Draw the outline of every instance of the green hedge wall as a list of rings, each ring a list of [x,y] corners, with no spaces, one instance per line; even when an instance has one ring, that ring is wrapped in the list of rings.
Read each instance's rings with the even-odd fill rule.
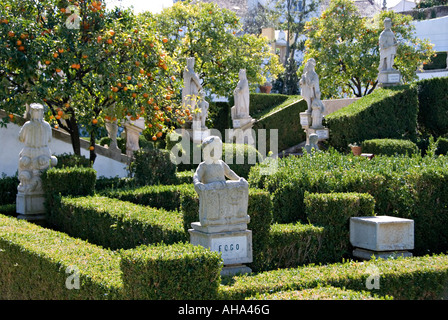
[[[438,137],[448,133],[448,77],[441,78],[434,78],[417,81],[419,107],[418,122],[422,130],[426,130],[427,132],[435,137]]]
[[[411,219],[415,220],[415,254],[423,254],[431,252],[437,253],[448,250],[448,191],[445,186],[448,175],[447,158],[443,156],[436,157],[415,155],[411,157],[401,156],[377,156],[370,160],[366,158],[340,154],[333,150],[323,153],[318,153],[312,156],[294,157],[287,157],[278,160],[278,169],[270,175],[264,176],[259,173],[264,167],[259,164],[250,171],[249,183],[251,188],[261,188],[269,192],[272,196],[274,221],[280,223],[289,223],[297,221],[307,224],[308,218],[305,209],[304,196],[306,191],[313,193],[353,192],[371,194],[375,199],[375,211],[377,215],[388,215]]]
[[[409,155],[416,154],[419,150],[416,144],[410,140],[392,139],[373,139],[369,140],[362,141],[362,152],[367,153],[372,153],[376,155],[387,155],[392,156],[397,155]]]
[[[306,192],[304,199],[306,215],[312,225],[324,227],[322,248],[319,252],[319,256],[316,260],[327,263],[340,261],[342,257],[351,257],[350,232],[349,223],[351,217],[368,216],[374,216],[375,201],[372,195],[357,193],[310,193]]]
[[[200,246],[195,246],[185,243],[178,243],[171,245],[161,244],[149,246],[143,246],[122,252],[121,267],[123,271],[123,279],[124,287],[130,299],[189,300],[216,299],[221,279],[220,274],[222,266],[222,259],[219,253],[211,251]]]
[[[305,111],[307,109],[307,105],[304,99],[297,95],[290,105],[283,106],[278,109],[271,110],[267,115],[263,116],[254,124],[253,128],[257,135],[256,143],[260,143],[258,140],[258,129],[266,129],[266,152],[271,151],[270,140],[270,130],[274,129],[278,129],[278,152],[279,152],[288,148],[296,145],[304,141],[306,137],[304,132],[300,124],[300,113]]]
[[[79,239],[72,238],[63,233],[44,228],[26,221],[0,215],[0,299],[17,300],[59,300],[122,299],[122,286],[119,255],[113,252]],[[74,271],[66,273],[68,267],[74,267],[78,269],[80,289],[67,289],[66,284],[68,276],[74,275]]]
[[[170,152],[167,150],[153,148],[155,149],[140,149],[134,152],[134,160],[130,166],[130,170],[133,175],[137,185],[171,184],[173,184],[177,182],[176,172],[177,168],[170,158]]]
[[[187,240],[187,235],[183,228],[182,222],[182,215],[176,211],[170,211],[142,206],[120,200],[97,196],[90,197],[70,198],[63,197],[57,209],[51,211],[47,216],[48,222],[67,234],[88,240],[93,243],[112,249],[126,249],[135,247],[142,244],[148,244],[162,242],[170,244]]]
[[[329,144],[338,150],[343,151],[348,151],[348,145],[355,142],[360,143],[365,140],[381,138],[401,139],[405,138],[414,139],[417,131],[417,119],[419,107],[417,88],[414,86],[400,86],[398,87],[377,89],[372,93],[356,101],[348,106],[326,116],[325,119],[326,125],[330,130],[330,135]]]
[[[19,183],[17,176],[9,176],[9,177],[3,174],[2,175],[0,179],[0,205],[14,204],[16,202],[17,190]]]
[[[383,259],[358,262],[352,261],[341,263],[318,266],[309,266],[298,268],[267,271],[255,275],[234,277],[233,283],[222,287],[220,293],[221,299],[241,299],[262,294],[280,292],[287,290],[299,290],[315,288],[325,286],[331,286],[358,291],[368,291],[366,283],[378,274],[379,289],[371,289],[373,293],[383,297],[390,296],[397,300],[404,300],[439,299],[446,298],[446,294],[448,279],[448,256],[444,255],[429,256],[381,260]]]
[[[75,196],[80,196],[93,195],[95,191],[96,177],[96,170],[89,167],[67,167],[65,168],[52,168],[46,171],[41,175],[43,188],[47,195]]]
[[[289,97],[288,95],[278,94],[253,93],[252,93],[250,96],[250,115],[254,117],[259,114],[261,114],[273,108],[274,107],[279,105],[286,101]]]

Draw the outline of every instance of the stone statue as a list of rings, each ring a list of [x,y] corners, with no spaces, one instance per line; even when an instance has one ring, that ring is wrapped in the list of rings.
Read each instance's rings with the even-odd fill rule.
[[[393,70],[394,59],[397,51],[397,41],[391,29],[391,18],[385,18],[384,23],[385,28],[381,33],[379,39],[380,62],[378,70],[382,71],[385,70]]]
[[[312,114],[311,112],[312,123],[311,128],[316,129],[324,128],[323,127],[322,123],[323,117],[323,113],[325,109],[324,105],[321,100],[317,98],[313,100],[312,105]]]
[[[195,59],[192,57],[190,57],[186,59],[187,61],[187,65],[183,72],[184,86],[182,93],[182,103],[184,107],[193,110],[196,108],[197,97],[202,88],[201,82],[197,74],[195,73],[194,68]]]
[[[205,94],[203,90],[202,89],[199,93],[198,108],[198,112],[195,112],[193,117],[193,121],[197,124],[197,126],[193,125],[194,128],[201,129],[207,129],[206,125],[206,121],[208,114],[209,104],[205,99]]]
[[[238,176],[225,162],[221,160],[223,143],[218,136],[210,136],[205,138],[202,144],[204,161],[199,164],[193,178],[194,187],[199,196],[199,202],[200,206],[199,213],[200,227],[208,232],[215,230],[223,231],[240,230],[245,230],[249,221],[249,216],[247,215],[248,197],[248,182],[243,178]]]
[[[316,150],[314,151],[319,151],[318,141],[319,139],[317,134],[313,133],[312,132],[309,136],[309,143],[304,146],[306,147],[304,147],[307,153],[312,154],[312,149]]]
[[[301,94],[304,98],[307,103],[308,109],[307,107],[307,112],[310,113],[312,112],[312,104],[314,99],[320,99],[321,94],[319,84],[319,79],[317,74],[315,71],[316,61],[311,57],[306,63],[304,69],[304,73],[299,81],[299,84],[301,88]]]
[[[249,114],[249,101],[250,95],[249,84],[246,75],[246,69],[240,69],[239,74],[239,81],[236,88],[234,90],[234,107],[232,107],[232,118],[235,119],[242,118],[246,118],[250,117]]]
[[[49,146],[52,136],[51,126],[43,119],[44,113],[44,109],[41,104],[33,103],[29,107],[30,120],[23,125],[19,133],[19,141],[25,144],[19,155],[19,159],[18,174],[19,182],[17,198],[17,212],[23,215],[45,213],[43,205],[44,193],[40,176],[44,169],[57,165],[57,158],[51,155],[51,151]]]

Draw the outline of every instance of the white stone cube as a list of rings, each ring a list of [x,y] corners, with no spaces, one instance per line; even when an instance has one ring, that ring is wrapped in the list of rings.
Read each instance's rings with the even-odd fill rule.
[[[412,250],[414,247],[414,220],[388,216],[374,216],[372,217],[355,217],[350,219],[350,241],[353,246],[359,248],[375,251]]]

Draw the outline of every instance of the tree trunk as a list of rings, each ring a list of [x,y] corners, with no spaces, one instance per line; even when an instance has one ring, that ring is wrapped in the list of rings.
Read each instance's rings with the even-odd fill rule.
[[[93,147],[90,151],[90,164],[92,167],[94,163],[97,156],[96,154],[95,147],[95,134],[93,131],[90,136],[90,147],[94,146]]]

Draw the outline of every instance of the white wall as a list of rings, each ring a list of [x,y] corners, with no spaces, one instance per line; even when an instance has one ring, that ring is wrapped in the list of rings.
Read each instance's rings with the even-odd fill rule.
[[[433,19],[418,21],[414,21],[415,27],[415,36],[421,39],[429,39],[430,42],[434,44],[434,51],[448,51],[448,16]]]
[[[8,176],[14,175],[18,169],[19,154],[24,145],[18,139],[20,128],[18,125],[10,123],[6,128],[0,128],[0,176],[3,172]],[[93,167],[97,172],[97,177],[103,176],[108,177],[113,177],[117,176],[122,177],[127,177],[126,164],[98,154]],[[73,149],[71,144],[58,139],[53,138],[49,146],[51,150],[52,154],[56,155],[66,153],[73,153]],[[89,158],[89,151],[85,149],[81,149],[81,154]]]

